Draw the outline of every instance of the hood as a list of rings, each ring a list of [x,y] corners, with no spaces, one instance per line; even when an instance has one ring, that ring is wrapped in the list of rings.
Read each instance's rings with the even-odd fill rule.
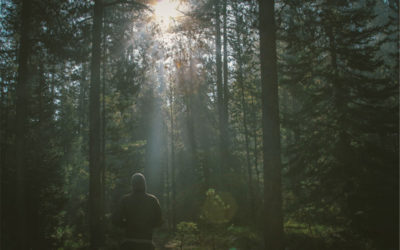
[[[134,173],[136,174],[132,175],[131,181],[132,187],[133,192],[146,192],[146,181],[144,175],[140,173]]]

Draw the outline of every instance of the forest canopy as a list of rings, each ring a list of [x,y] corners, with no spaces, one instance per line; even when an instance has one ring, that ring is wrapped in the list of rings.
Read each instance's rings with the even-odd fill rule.
[[[304,0],[1,0],[0,8],[0,249],[118,249],[125,233],[112,220],[121,198],[132,191],[130,180],[133,173],[143,173],[147,181],[147,192],[158,198],[164,223],[152,233],[156,249],[244,249],[293,250],[343,249],[390,250],[399,248],[399,2],[392,0]]]

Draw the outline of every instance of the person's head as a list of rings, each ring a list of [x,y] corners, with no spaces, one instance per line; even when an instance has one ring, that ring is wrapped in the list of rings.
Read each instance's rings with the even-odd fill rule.
[[[140,173],[136,173],[132,175],[131,179],[131,183],[133,192],[146,192],[146,181],[144,175]]]

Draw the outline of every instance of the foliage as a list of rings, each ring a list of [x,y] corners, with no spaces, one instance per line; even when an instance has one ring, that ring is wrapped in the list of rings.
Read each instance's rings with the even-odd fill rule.
[[[198,241],[196,235],[198,232],[197,224],[193,222],[181,222],[177,224],[177,230],[176,237],[179,242],[179,246],[182,250],[184,246],[196,244]]]
[[[214,189],[209,189],[206,193],[206,198],[200,215],[200,219],[204,220],[207,224],[216,224],[225,223],[229,222],[232,216],[232,210],[231,205],[226,203],[221,197]]]
[[[286,186],[288,191],[286,204],[287,218],[298,220],[307,224],[321,224],[329,227],[344,228],[348,235],[355,234],[366,239],[373,239],[376,248],[387,249],[395,226],[390,215],[395,207],[392,197],[394,193],[388,190],[394,185],[390,176],[397,174],[395,157],[398,147],[391,138],[398,138],[398,128],[397,116],[392,110],[398,110],[397,95],[397,80],[381,73],[385,66],[383,58],[377,55],[382,51],[381,44],[386,42],[382,32],[386,24],[377,21],[374,8],[376,1],[367,1],[354,4],[349,1],[338,3],[328,2],[309,2],[302,4],[302,8],[291,2],[282,11],[288,13],[281,18],[294,17],[281,22],[282,55],[281,60],[281,73],[282,91],[292,104],[283,111],[283,126],[287,129],[286,174]],[[308,15],[316,10],[319,15]]]
[[[237,246],[234,248],[239,249],[254,249],[261,248],[259,241],[260,242],[261,241],[260,237],[255,230],[249,227],[245,226],[236,226],[232,224],[227,229],[228,234],[230,235],[231,241],[230,245],[233,246]]]

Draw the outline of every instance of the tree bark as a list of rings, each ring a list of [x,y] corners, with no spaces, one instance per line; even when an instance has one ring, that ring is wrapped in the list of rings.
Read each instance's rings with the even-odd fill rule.
[[[16,156],[16,212],[17,218],[15,232],[17,249],[27,249],[28,233],[27,215],[26,188],[26,148],[25,148],[27,132],[27,105],[29,96],[28,91],[28,61],[31,53],[29,36],[31,16],[31,6],[32,4],[30,0],[25,0],[22,2],[21,21],[22,19],[18,64],[18,78],[16,90]]]
[[[167,122],[163,124],[164,135],[166,135],[166,137],[164,141],[163,140],[165,151],[164,150],[165,157],[165,161],[164,180],[165,178],[164,184],[165,182],[164,188],[165,192],[164,194],[166,198],[166,207],[167,214],[166,218],[168,231],[172,229],[171,224],[171,198],[170,193],[171,195],[170,168],[170,161],[169,152],[168,133],[168,129]]]
[[[221,53],[222,47],[221,41],[220,18],[220,9],[219,1],[215,1],[215,5],[214,6],[215,10],[216,28],[216,58],[217,88],[217,105],[219,122],[220,142],[220,173],[221,175],[225,172],[226,168],[226,158],[225,137],[224,130],[225,132],[224,119],[224,107],[222,75],[222,57]]]
[[[87,97],[87,84],[86,80],[87,72],[87,67],[85,63],[82,64],[81,79],[79,87],[79,101],[78,108],[79,120],[79,124],[78,131],[79,135],[82,135],[82,132],[87,125],[87,117],[88,113],[86,112],[87,102],[86,95]],[[54,85],[54,80],[53,82],[53,87]]]
[[[223,118],[222,116],[223,122],[222,126],[223,130],[222,132],[224,139],[223,143],[224,145],[224,157],[228,157],[224,161],[226,162],[229,158],[229,151],[230,145],[228,125],[229,116],[228,105],[229,98],[228,77],[228,48],[227,25],[227,0],[224,0],[223,5],[223,49],[224,47],[223,54]]]
[[[239,80],[241,91],[242,114],[243,116],[243,123],[245,139],[246,155],[247,168],[248,176],[248,187],[249,191],[250,207],[251,216],[252,216],[254,220],[255,211],[254,198],[253,183],[253,179],[252,168],[250,159],[249,138],[248,126],[247,115],[247,107],[245,97],[245,91],[244,87],[241,62],[239,62]]]
[[[103,32],[103,40],[102,63],[102,81],[101,108],[101,164],[100,166],[102,174],[102,191],[101,193],[102,197],[101,199],[103,203],[103,209],[104,209],[106,197],[105,177],[106,163],[106,128],[107,124],[106,115],[106,88],[107,80],[106,82],[107,56],[106,40],[105,27],[105,23],[103,22],[102,30]],[[103,19],[105,15],[105,10],[103,6]]]
[[[189,91],[187,97],[187,117],[188,135],[190,148],[189,153],[190,151],[190,157],[191,163],[194,167],[191,169],[196,169],[197,165],[197,144],[195,136],[194,117],[194,110],[193,112],[194,107],[193,102],[196,95],[195,94],[193,88],[194,83],[193,66],[193,62],[191,49],[189,46],[189,74],[190,78],[189,87],[188,85]]]
[[[236,31],[237,36],[236,39],[238,44],[237,49],[237,62],[238,66],[237,79],[240,88],[241,104],[243,120],[243,124],[245,140],[246,158],[247,167],[248,181],[248,186],[250,210],[251,216],[253,220],[255,219],[254,214],[255,216],[255,209],[253,179],[252,169],[250,157],[250,147],[247,115],[248,109],[246,103],[245,95],[245,91],[243,71],[243,65],[242,54],[243,56],[242,47],[242,36],[240,33],[240,29],[238,24]]]
[[[94,11],[92,37],[91,74],[90,85],[89,130],[89,170],[90,174],[89,185],[89,216],[90,238],[90,249],[99,249],[99,247],[103,245],[104,239],[104,231],[103,227],[104,213],[104,205],[102,193],[103,179],[104,172],[101,166],[101,152],[100,111],[100,73],[101,51],[101,41],[102,21],[103,13],[102,0],[95,0]]]
[[[3,75],[0,75],[1,80],[0,83],[0,139],[0,249],[3,249],[3,213],[3,209],[5,201],[3,191],[4,180],[3,179],[3,167],[4,169],[6,164],[5,157],[5,151],[8,139],[6,137],[7,133],[6,128],[7,128],[8,116],[6,111],[8,107],[5,96],[6,91],[5,90],[5,81]]]
[[[262,193],[260,191],[260,172],[258,168],[258,148],[257,137],[258,139],[257,130],[256,114],[255,112],[251,112],[252,114],[252,119],[254,123],[253,136],[254,147],[253,151],[254,157],[254,166],[256,174],[256,189],[258,193]],[[252,106],[255,107],[254,98],[254,96],[252,96]]]
[[[172,212],[172,228],[175,233],[176,229],[176,191],[175,172],[176,167],[175,164],[175,144],[174,139],[175,141],[174,132],[175,128],[174,127],[173,107],[174,99],[174,93],[172,85],[172,83],[170,83],[170,124],[171,130],[170,134],[171,138],[170,137],[171,157],[171,179],[172,199],[172,204],[171,208]]]
[[[282,205],[281,182],[280,128],[279,127],[279,112],[278,97],[276,45],[276,32],[274,12],[274,0],[259,0],[259,12],[260,50],[261,72],[262,106],[263,147],[264,181],[264,210],[265,230],[264,235],[265,249],[270,250],[283,250],[284,246],[283,241],[283,226]]]

